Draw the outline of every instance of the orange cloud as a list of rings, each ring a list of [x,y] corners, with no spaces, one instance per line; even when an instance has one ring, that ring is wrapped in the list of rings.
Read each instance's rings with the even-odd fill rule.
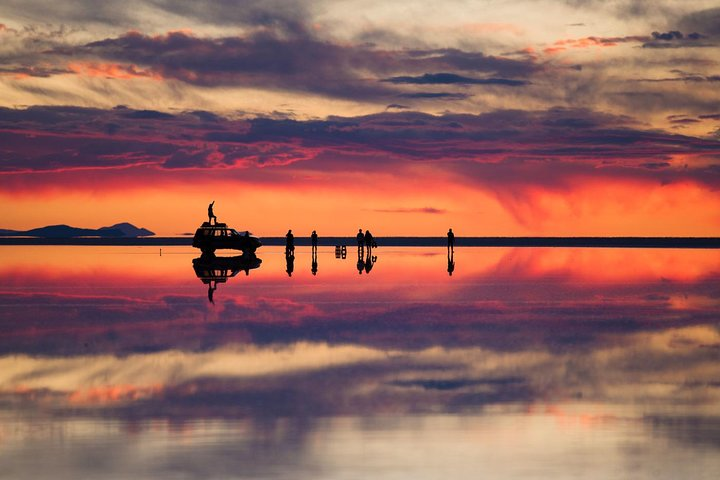
[[[129,401],[133,401],[158,395],[163,391],[163,385],[155,385],[144,387],[140,387],[132,385],[105,385],[78,390],[69,394],[68,399],[69,403],[76,405],[105,405],[109,404]]]
[[[72,63],[68,65],[68,69],[76,74],[92,77],[101,77],[111,79],[125,79],[148,78],[155,80],[161,80],[162,76],[156,72],[146,69],[142,69],[133,64],[125,65],[110,63]]]
[[[613,47],[623,43],[644,42],[650,40],[650,37],[638,36],[610,37],[604,37],[590,36],[588,37],[573,39],[562,39],[553,43],[553,46],[545,48],[543,51],[547,54],[554,54],[564,51],[569,48]]]

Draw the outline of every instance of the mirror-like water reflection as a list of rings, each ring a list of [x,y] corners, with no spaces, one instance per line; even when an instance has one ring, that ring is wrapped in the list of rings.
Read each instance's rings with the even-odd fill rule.
[[[0,444],[1,477],[45,477],[66,471],[67,477],[338,478],[382,477],[525,478],[677,478],[682,477],[715,478],[720,470],[720,328],[720,251],[678,250],[456,248],[451,258],[444,249],[401,248],[373,250],[369,271],[364,256],[336,257],[334,249],[295,249],[292,276],[283,249],[263,247],[262,258],[198,258],[192,249],[103,247],[4,247],[0,252]]]

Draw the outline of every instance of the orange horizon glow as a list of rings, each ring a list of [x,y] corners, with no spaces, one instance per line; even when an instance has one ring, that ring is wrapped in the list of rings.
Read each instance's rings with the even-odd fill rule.
[[[222,221],[239,230],[249,230],[260,236],[283,236],[289,228],[301,235],[316,229],[323,236],[352,236],[358,228],[369,229],[377,236],[443,236],[451,226],[459,236],[652,236],[707,237],[720,236],[720,198],[710,188],[689,182],[661,185],[635,181],[607,183],[600,180],[580,179],[570,189],[555,191],[538,187],[520,188],[513,193],[459,185],[440,174],[430,178],[401,179],[393,175],[355,176],[350,181],[341,174],[329,174],[297,184],[288,178],[287,184],[254,184],[209,178],[201,179],[194,185],[171,182],[159,188],[143,185],[96,189],[86,186],[74,189],[58,187],[46,192],[0,194],[1,200],[14,206],[4,214],[1,228],[27,230],[47,225],[64,224],[85,228],[97,228],[125,221],[154,232],[158,236],[176,236],[193,232],[206,216],[207,203],[215,199],[215,212]]]

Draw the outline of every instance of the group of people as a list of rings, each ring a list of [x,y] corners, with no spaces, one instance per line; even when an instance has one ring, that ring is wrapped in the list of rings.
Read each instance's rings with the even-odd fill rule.
[[[294,236],[291,229],[286,233],[285,257],[286,255],[286,273],[291,277],[294,270],[294,250],[295,252]],[[312,259],[312,263],[311,270],[313,275],[317,275],[317,270],[318,266],[317,261],[317,257],[318,237],[317,233],[314,229],[311,235]]]
[[[374,238],[369,230],[366,230],[364,234],[361,228],[356,237],[357,239],[359,255],[361,255],[364,248],[366,247],[368,251],[369,255],[372,249],[372,248],[376,248],[377,244]]]
[[[363,232],[360,228],[356,236],[358,247],[358,260],[357,265],[358,273],[362,275],[363,271],[369,274],[374,265],[377,260],[377,256],[372,254],[372,249],[378,247],[375,239],[369,230]],[[291,277],[294,269],[294,254],[295,248],[293,230],[288,230],[286,237],[285,256],[286,254],[286,271]],[[454,254],[455,236],[451,227],[447,233],[447,247],[448,255],[447,272],[451,277],[455,269]],[[311,271],[313,275],[317,275],[317,257],[318,237],[317,233],[314,229],[311,235],[312,258]]]
[[[358,262],[357,266],[360,274],[364,271],[368,274],[378,257],[372,255],[372,249],[377,247],[376,241],[370,231],[359,229],[358,233],[356,236],[358,248]],[[286,233],[286,244],[285,249],[287,272],[291,277],[294,269],[294,253],[295,249],[294,236],[291,229]],[[447,233],[448,265],[447,271],[449,275],[452,275],[455,267],[454,256],[454,252],[455,236],[451,227]],[[312,260],[312,266],[311,270],[313,275],[317,275],[317,257],[318,237],[317,233],[314,229],[311,234]],[[214,201],[208,205],[208,222],[212,225],[213,219],[217,225],[217,219],[213,211]]]

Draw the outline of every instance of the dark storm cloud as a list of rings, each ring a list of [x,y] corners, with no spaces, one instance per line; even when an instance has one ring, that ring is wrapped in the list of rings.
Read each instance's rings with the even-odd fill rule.
[[[178,19],[178,25],[202,23],[212,25],[261,26],[286,29],[291,31],[301,27],[311,15],[309,8],[311,2],[300,0],[148,0],[126,0],[122,2],[96,2],[92,0],[65,0],[56,8],[48,9],[46,3],[41,0],[5,0],[0,5],[0,15],[5,18],[18,18],[38,24],[53,23],[84,26],[88,24],[97,24],[123,28],[135,28],[139,25],[146,25],[156,19],[170,16]]]
[[[461,95],[428,95],[412,90],[412,85],[439,84],[521,86],[529,83],[528,78],[545,68],[531,58],[516,59],[450,48],[418,50],[376,48],[367,44],[340,43],[321,38],[308,22],[309,14],[300,3],[276,9],[255,1],[248,2],[245,9],[233,8],[224,20],[238,18],[239,24],[249,26],[241,36],[201,37],[185,31],[174,31],[159,35],[148,35],[132,30],[123,35],[78,45],[72,43],[72,37],[67,29],[51,30],[34,27],[9,31],[14,43],[0,55],[6,75],[46,77],[63,74],[111,79],[149,78],[170,80],[206,87],[257,87],[270,90],[302,92],[360,101],[390,102],[400,94],[413,98],[448,100],[467,98]],[[179,3],[174,14],[197,16],[207,15],[210,22],[218,19],[227,2],[209,4]],[[18,84],[16,89],[52,97],[53,91],[30,92],[32,85]],[[114,9],[100,9],[92,15],[113,17]],[[155,8],[169,8],[170,3],[156,2]],[[429,72],[450,70],[458,73],[425,74]],[[483,73],[482,79],[464,73]]]
[[[652,32],[652,36],[653,40],[642,44],[643,48],[674,48],[697,47],[708,47],[715,46],[715,42],[705,41],[706,36],[696,32],[685,34],[677,30],[672,30],[667,32]]]
[[[686,31],[690,31],[697,32],[705,36],[712,36],[717,43],[720,33],[720,8],[713,8],[694,12],[685,16],[678,21],[678,26]]]
[[[668,162],[647,162],[649,163],[644,163],[640,165],[641,167],[653,170],[661,169],[670,167],[670,163]]]
[[[418,63],[432,65],[445,65],[464,71],[494,73],[506,77],[519,77],[528,76],[542,68],[530,60],[520,60],[486,55],[480,52],[470,52],[457,49],[447,48],[446,49],[424,50],[412,50],[407,52],[410,57],[416,59]]]
[[[167,113],[151,110],[135,110],[123,115],[128,118],[139,119],[154,119],[163,120],[172,119],[175,117],[172,115]]]
[[[439,116],[410,111],[386,112],[356,117],[330,117],[324,120],[302,120],[265,118],[230,120],[195,112],[173,114],[124,108],[105,110],[74,107],[37,107],[21,110],[0,108],[0,153],[3,159],[0,172],[46,172],[85,169],[105,170],[139,168],[161,171],[191,169],[223,169],[225,175],[233,175],[231,166],[246,178],[285,182],[283,173],[298,168],[308,171],[343,172],[365,171],[370,164],[378,168],[396,169],[414,162],[442,163],[445,171],[460,174],[469,181],[485,183],[492,177],[500,189],[525,182],[547,187],[564,185],[568,176],[581,175],[652,179],[665,183],[682,179],[720,185],[719,171],[713,170],[720,148],[717,141],[639,128],[633,119],[579,109],[554,109],[543,111],[504,110],[480,114],[447,114]],[[647,164],[668,162],[679,155],[689,168],[648,169]]]
[[[439,92],[417,92],[413,93],[409,93],[399,94],[398,97],[412,99],[441,99],[458,100],[462,100],[470,97],[470,95],[461,93]]]
[[[676,69],[675,69],[670,72],[675,73],[677,77],[659,78],[639,79],[636,81],[645,82],[692,82],[696,83],[705,82],[720,82],[720,75],[703,75],[695,73],[691,73]]]
[[[530,83],[526,81],[500,78],[473,78],[451,73],[427,73],[420,76],[398,76],[385,79],[381,81],[397,84],[416,84],[420,85],[439,84],[481,85],[523,86]]]
[[[676,39],[683,39],[684,37],[682,33],[678,31],[671,31],[666,33],[652,32],[652,36],[657,40],[666,40],[668,41]]]
[[[72,73],[72,71],[64,68],[33,66],[16,66],[18,67],[0,68],[0,75],[12,75],[16,77],[30,77],[47,78],[56,75]]]
[[[257,27],[279,28],[287,32],[303,32],[311,16],[311,1],[301,0],[205,0],[201,1],[191,0],[153,0],[152,5],[163,12],[167,12],[187,18],[218,25],[247,25]]]
[[[700,120],[692,118],[678,118],[670,120],[670,123],[677,124],[691,124],[698,123],[701,121]]]
[[[387,105],[386,110],[394,110],[392,109],[399,110],[406,110],[411,108],[407,105],[397,104],[389,104],[391,105]]]
[[[359,99],[387,98],[399,92],[387,83],[411,83],[418,84],[445,83],[516,86],[525,85],[528,81],[505,77],[529,76],[540,68],[530,60],[520,60],[489,56],[480,53],[449,49],[415,51],[374,49],[366,46],[343,45],[321,40],[301,29],[288,35],[277,30],[263,31],[244,37],[201,38],[182,32],[171,32],[165,35],[151,36],[130,32],[122,36],[93,42],[74,48],[64,47],[53,50],[58,58],[66,57],[75,62],[103,62],[133,64],[134,74],[138,74],[136,66],[155,75],[197,85],[209,86],[232,85],[306,91],[344,98]],[[381,78],[390,74],[413,73],[447,68],[498,75],[490,78],[473,78],[455,74],[426,74],[423,81],[412,80],[410,76],[396,76],[384,82],[368,77],[368,72]]]

